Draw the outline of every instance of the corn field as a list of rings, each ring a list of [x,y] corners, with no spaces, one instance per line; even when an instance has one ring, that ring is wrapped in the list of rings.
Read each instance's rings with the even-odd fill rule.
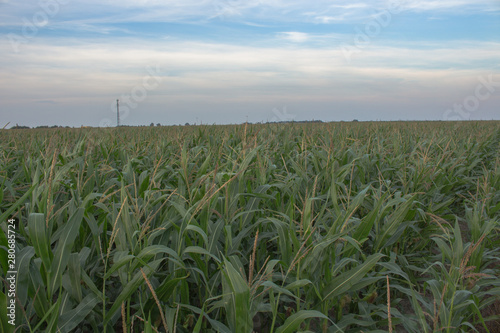
[[[16,218],[16,325],[10,325],[5,311],[0,310],[1,332],[266,332],[500,332],[500,122],[429,122],[245,124],[241,125],[86,129],[0,130],[0,304],[7,304],[7,219]]]

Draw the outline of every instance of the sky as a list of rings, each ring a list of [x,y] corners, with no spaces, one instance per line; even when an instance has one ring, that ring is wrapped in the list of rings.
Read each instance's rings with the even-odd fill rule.
[[[121,125],[225,124],[250,122],[318,120],[327,121],[374,120],[500,120],[500,0],[352,0],[181,0],[70,0],[0,0],[0,128],[17,124],[27,126],[116,126],[117,99],[119,103]]]

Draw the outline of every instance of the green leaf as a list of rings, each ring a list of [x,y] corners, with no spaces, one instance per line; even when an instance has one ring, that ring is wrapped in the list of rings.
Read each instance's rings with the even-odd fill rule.
[[[323,294],[323,301],[328,299],[342,294],[349,291],[356,291],[350,289],[364,277],[376,264],[384,255],[379,253],[377,253],[368,257],[365,262],[348,271],[341,274],[328,283]]]
[[[309,280],[305,279],[301,279],[293,282],[289,284],[285,287],[288,290],[292,290],[301,288],[307,285],[313,283]]]
[[[172,249],[166,246],[162,245],[150,245],[142,250],[137,256],[137,262],[133,265],[132,270],[136,270],[140,266],[144,265],[145,263],[149,262],[150,259],[156,255],[161,254],[169,254],[170,258],[169,259],[176,263],[181,267],[183,267],[183,263],[176,252]]]
[[[246,282],[230,262],[224,257],[224,269],[223,271],[225,279],[225,283],[223,285],[224,293],[230,295],[226,307],[230,329],[234,332],[251,332],[253,328],[253,322],[250,313],[250,291]]]
[[[359,242],[368,237],[369,234],[373,226],[379,215],[381,206],[388,194],[386,191],[378,201],[376,206],[372,208],[369,214],[364,217],[359,225],[353,234],[352,238],[356,239]]]
[[[120,259],[116,261],[106,273],[104,276],[104,278],[105,280],[109,278],[116,270],[130,262],[137,257],[133,256],[134,255],[125,255],[125,256],[118,258]]]
[[[192,333],[198,333],[200,332],[203,321],[204,311],[204,307],[203,307],[200,314],[196,324],[194,328],[193,329]]]
[[[85,271],[82,271],[82,280],[95,295],[99,297],[102,297],[102,291],[97,288],[97,287],[92,280],[87,274]]]
[[[94,308],[99,302],[99,300],[97,296],[93,294],[89,294],[79,303],[77,307],[68,312],[64,313],[60,316],[59,321],[58,329],[62,332],[70,332],[82,322],[85,318]]]
[[[216,320],[210,318],[207,314],[208,313],[204,313],[204,316],[215,330],[220,333],[230,333],[235,331],[232,331],[226,326],[222,323]],[[196,307],[190,305],[184,304],[178,304],[182,307],[189,309],[195,313],[200,315],[204,312],[201,311],[203,310]]]
[[[28,246],[19,251],[16,258],[17,270],[17,285],[16,296],[20,299],[21,304],[25,304],[28,298],[28,290],[30,274],[28,273],[32,257],[35,255],[35,251],[33,247]]]
[[[74,297],[76,301],[81,302],[83,297],[82,292],[81,283],[81,268],[79,258],[79,253],[72,253],[70,256],[70,260],[68,264],[68,273],[72,290],[70,294]]]
[[[37,182],[35,182],[24,195],[7,209],[4,213],[0,215],[0,221],[4,221],[8,219],[17,208],[22,205],[29,196],[37,186]]]
[[[183,277],[166,279],[161,283],[159,287],[155,289],[158,298],[163,301],[166,302],[168,299],[173,293],[176,287],[180,281],[185,279],[189,276],[187,275]]]
[[[397,207],[397,208],[387,219],[384,223],[381,231],[376,235],[374,249],[375,252],[379,251],[384,245],[386,247],[387,239],[395,233],[398,228],[404,221],[404,219],[413,204],[416,195],[413,195]],[[385,210],[392,203],[390,203],[383,209]],[[392,199],[397,201],[405,199]]]
[[[297,327],[307,319],[312,318],[320,318],[324,319],[329,320],[329,318],[320,312],[313,310],[302,310],[287,318],[284,324],[277,329],[275,333],[292,333],[297,332]]]
[[[55,291],[57,286],[60,284],[63,273],[65,270],[69,260],[74,241],[78,234],[83,217],[84,212],[84,208],[78,208],[73,214],[65,225],[62,233],[59,238],[57,247],[51,267],[49,275],[49,297],[50,293]]]
[[[204,243],[207,247],[208,243],[208,238],[206,234],[200,227],[191,224],[185,227],[184,233],[191,230],[197,233],[201,236],[204,241]]]
[[[44,315],[33,330],[35,332],[37,332],[39,327],[46,321],[47,323],[47,331],[49,332],[53,330],[55,331],[55,326],[57,322],[59,309],[60,309],[60,305],[62,298],[63,297],[57,297],[57,302],[48,308]]]
[[[116,312],[120,309],[122,302],[128,299],[132,294],[137,293],[139,288],[144,282],[144,278],[141,272],[139,270],[122,290],[119,295],[114,302],[110,310],[106,313],[106,317],[104,319],[104,326],[108,323]],[[156,269],[159,265],[164,259],[164,258],[151,262],[148,266],[144,267],[144,273],[149,277]]]
[[[220,262],[220,260],[215,256],[206,250],[198,246],[189,246],[184,249],[183,254],[187,254],[191,253],[202,254],[208,256],[212,258],[217,262]]]
[[[151,314],[149,314],[147,319],[144,324],[144,333],[153,333],[153,327],[151,323]]]
[[[45,215],[40,213],[33,213],[28,216],[28,223],[29,233],[30,239],[37,255],[41,259],[46,272],[50,272],[51,264],[53,255],[51,250],[50,252],[50,243],[45,222]]]

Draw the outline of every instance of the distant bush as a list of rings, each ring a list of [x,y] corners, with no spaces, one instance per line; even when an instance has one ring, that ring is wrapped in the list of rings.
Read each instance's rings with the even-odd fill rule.
[[[30,127],[28,126],[23,126],[16,124],[17,125],[10,128],[13,129],[30,129]]]

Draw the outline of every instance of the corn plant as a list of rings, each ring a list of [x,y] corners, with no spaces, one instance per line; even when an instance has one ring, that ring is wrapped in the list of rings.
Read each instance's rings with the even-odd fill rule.
[[[391,331],[422,332],[495,331],[499,324],[500,282],[500,126],[499,122],[450,122],[297,123],[138,128],[0,130],[0,304],[8,304],[8,236],[6,220],[17,219],[15,242],[16,264],[16,325],[10,325],[7,316],[0,312],[0,332],[284,332],[370,332]]]

